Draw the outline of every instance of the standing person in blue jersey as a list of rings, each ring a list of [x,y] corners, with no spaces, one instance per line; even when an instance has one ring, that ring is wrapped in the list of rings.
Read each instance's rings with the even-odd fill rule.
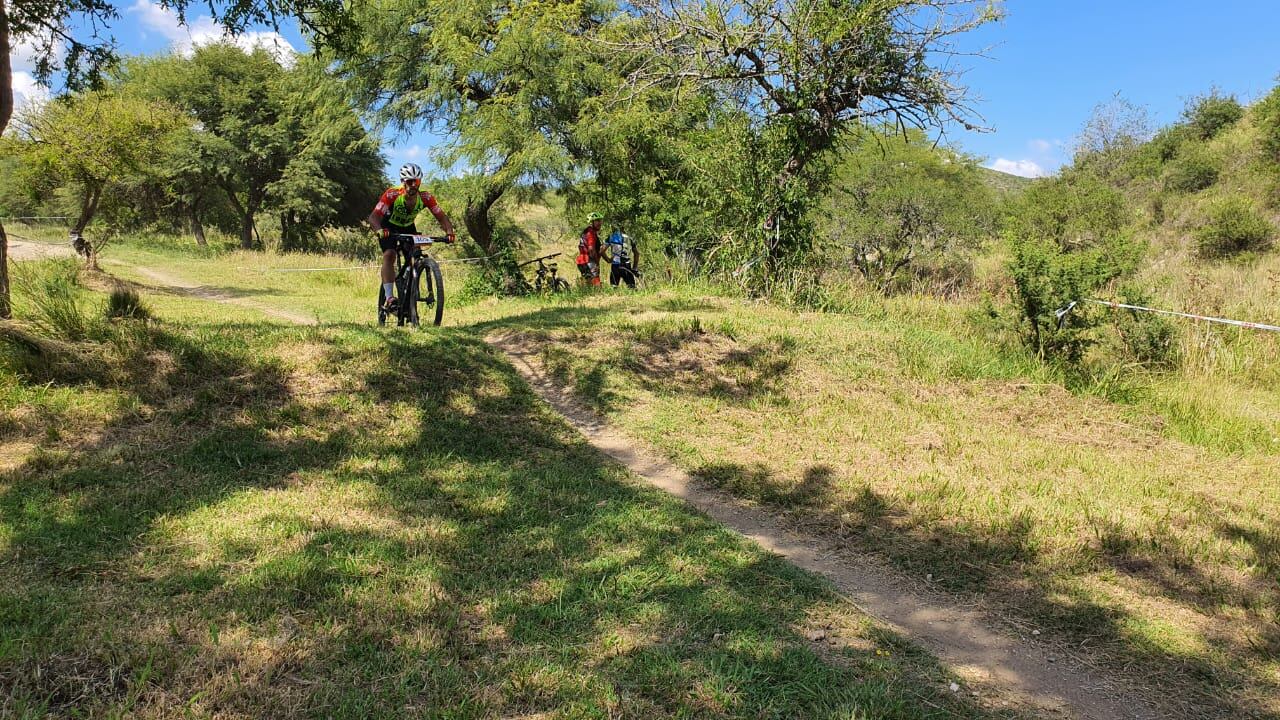
[[[381,279],[386,311],[395,313],[397,301],[394,291],[395,279],[395,262],[398,250],[397,241],[391,236],[403,234],[417,234],[416,221],[417,215],[424,209],[430,210],[445,233],[447,242],[451,244],[456,240],[454,227],[431,193],[420,189],[423,173],[417,164],[409,163],[401,166],[399,174],[402,185],[385,190],[367,221],[378,235],[383,256]]]
[[[624,281],[629,289],[635,289],[638,273],[638,254],[633,240],[619,229],[615,228],[605,243],[610,259],[610,285],[616,287]]]

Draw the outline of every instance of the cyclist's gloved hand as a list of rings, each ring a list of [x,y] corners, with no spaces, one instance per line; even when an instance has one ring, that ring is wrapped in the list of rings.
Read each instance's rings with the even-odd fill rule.
[[[448,233],[446,236],[446,241],[448,244],[452,244],[456,242],[456,233]]]
[[[381,238],[385,238],[389,237],[391,233],[389,228],[385,227],[381,229]]]

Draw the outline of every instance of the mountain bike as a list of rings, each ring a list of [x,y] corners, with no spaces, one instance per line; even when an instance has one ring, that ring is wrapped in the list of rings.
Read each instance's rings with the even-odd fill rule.
[[[537,262],[537,267],[535,271],[535,278],[532,285],[534,292],[540,293],[545,291],[554,293],[563,292],[570,290],[570,285],[566,280],[558,276],[557,264],[543,262],[561,255],[560,251],[522,263],[517,267],[523,267]]]
[[[444,305],[444,291],[442,274],[438,263],[426,253],[426,249],[436,242],[441,242],[445,239],[421,235],[396,234],[391,236],[398,244],[395,284],[398,300],[392,309],[387,310],[385,292],[380,286],[378,296],[378,325],[385,325],[388,317],[394,315],[398,326],[410,325],[417,328],[420,322],[419,303],[428,306],[428,316],[434,314],[432,325],[439,326],[442,321]]]

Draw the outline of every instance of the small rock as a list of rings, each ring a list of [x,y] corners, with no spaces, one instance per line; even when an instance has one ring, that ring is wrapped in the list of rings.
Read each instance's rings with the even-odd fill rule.
[[[815,630],[809,632],[807,636],[809,640],[815,642],[823,640],[828,636],[825,630]]]
[[[951,682],[949,687],[952,692],[959,692],[960,688],[959,684],[955,682]]]
[[[932,582],[934,578],[933,574],[931,573],[927,573],[926,578],[927,581]]]
[[[1030,633],[1034,636],[1039,636],[1041,633],[1041,631],[1037,629],[1033,629]]]
[[[607,505],[607,500],[601,500],[596,503],[596,507],[603,507]]]
[[[1047,658],[1049,663],[1053,663],[1057,661],[1057,658],[1054,656],[1050,656]]]
[[[714,641],[718,641],[722,639],[723,635],[723,633],[717,632],[713,634],[712,639]]]

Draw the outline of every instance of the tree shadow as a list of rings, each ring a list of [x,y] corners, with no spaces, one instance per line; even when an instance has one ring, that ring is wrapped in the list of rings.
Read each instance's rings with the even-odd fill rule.
[[[994,617],[1007,618],[1011,610],[1063,635],[1089,638],[1090,650],[1106,652],[1113,664],[1131,664],[1137,659],[1146,678],[1185,702],[1188,713],[1199,716],[1272,717],[1270,708],[1245,693],[1228,696],[1216,690],[1241,684],[1241,679],[1202,655],[1169,653],[1168,648],[1132,631],[1133,616],[1123,607],[1104,603],[1081,588],[1036,575],[1042,555],[1033,534],[1035,520],[1026,513],[999,519],[985,525],[920,521],[905,507],[867,485],[841,488],[831,466],[814,464],[795,477],[781,477],[762,463],[708,463],[692,472],[695,478],[776,510],[790,521],[837,545],[882,556],[913,577],[930,577],[929,586],[984,605]],[[1118,535],[1102,539],[1103,560],[1118,570],[1147,580],[1151,593],[1181,600],[1200,597],[1207,612],[1222,605],[1221,587],[1214,591],[1214,580],[1190,566],[1177,567],[1125,552],[1133,546]],[[1280,633],[1272,623],[1245,638],[1205,634],[1202,641],[1216,647],[1229,647],[1234,655],[1266,662],[1280,646]],[[1237,527],[1224,527],[1223,532],[1256,544],[1259,556],[1275,559],[1275,537]],[[1236,612],[1249,612],[1249,608],[1275,607],[1265,595],[1269,588],[1241,601]],[[1247,680],[1263,692],[1280,692],[1280,683],[1252,672]]]
[[[34,459],[5,475],[0,490],[0,565],[13,581],[0,591],[2,711],[6,714],[234,714],[279,717],[514,716],[543,712],[616,716],[997,717],[945,689],[945,674],[936,664],[889,634],[866,640],[855,617],[831,634],[848,633],[849,646],[816,651],[800,630],[816,618],[848,614],[824,583],[755,548],[671,498],[632,482],[541,403],[505,360],[481,342],[460,333],[382,333],[360,327],[302,329],[256,326],[229,334],[217,349],[190,342],[174,373],[189,387],[190,402],[119,422],[53,460]],[[326,342],[315,373],[344,380],[340,387],[303,398],[281,362],[251,356],[248,349],[301,338]]]

